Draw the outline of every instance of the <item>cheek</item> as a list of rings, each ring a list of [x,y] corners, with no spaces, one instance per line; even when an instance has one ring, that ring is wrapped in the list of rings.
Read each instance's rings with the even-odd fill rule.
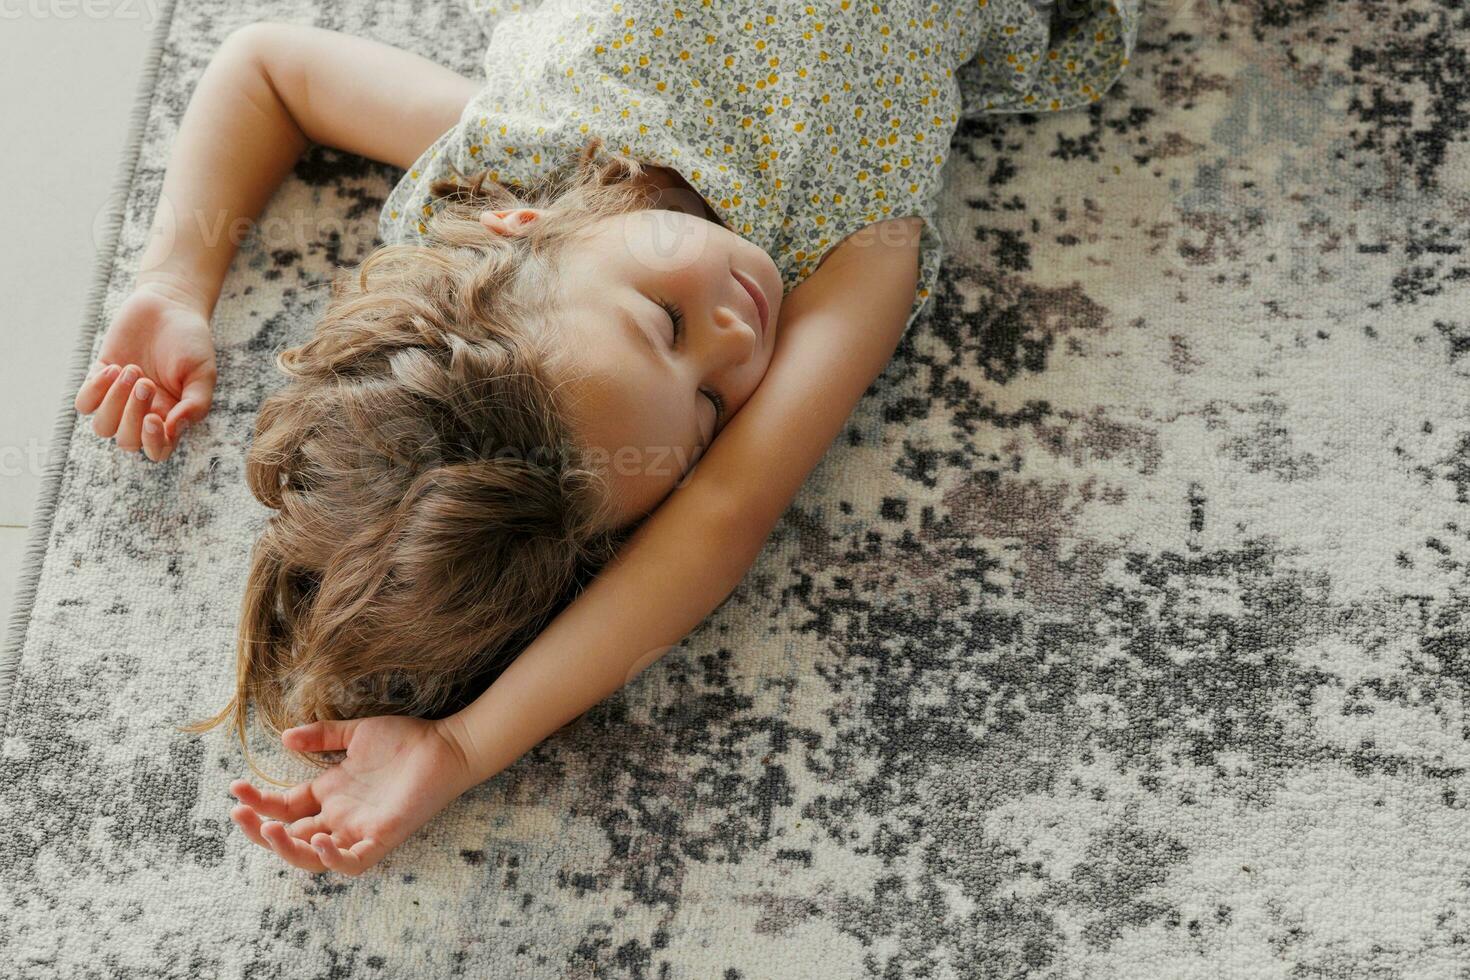
[[[688,453],[678,448],[688,435],[688,420],[676,398],[678,393],[667,390],[652,379],[641,385],[629,378],[633,388],[614,411],[617,424],[609,427],[605,444],[609,452],[622,451],[631,468],[640,469],[653,465],[653,456],[670,451]]]
[[[707,315],[717,306],[739,303],[739,287],[730,270],[742,261],[729,249],[729,242],[715,235],[710,237],[697,255],[691,254],[687,263],[664,274],[663,280],[669,290],[689,304],[691,308],[702,309]]]

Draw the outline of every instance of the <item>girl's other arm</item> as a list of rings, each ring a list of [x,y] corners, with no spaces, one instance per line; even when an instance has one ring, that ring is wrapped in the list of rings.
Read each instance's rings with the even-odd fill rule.
[[[165,279],[199,300],[208,316],[239,241],[239,222],[253,222],[309,144],[318,143],[406,168],[439,136],[454,125],[476,89],[474,82],[424,58],[379,42],[313,27],[261,22],[236,30],[226,39],[201,78],[182,121],[165,176],[158,220],[171,223],[154,238],[140,265],[139,281]]]
[[[215,377],[213,346],[208,325],[227,270],[244,235],[306,147],[313,141],[405,167],[455,122],[477,87],[472,81],[416,55],[377,42],[311,27],[257,22],[228,36],[200,78],[175,138],[150,236],[132,292],[108,328],[99,360],[77,394],[76,409],[84,415],[95,413],[93,431],[129,450],[143,449],[156,461],[172,453],[181,423],[200,420],[210,407]]]
[[[906,323],[916,290],[919,218],[900,218],[870,226],[839,244],[817,270],[783,301],[773,362],[760,386],[708,450],[684,485],[673,491],[594,580],[518,657],[477,701],[444,721],[476,783],[500,772],[536,744],[624,685],[688,634],[734,590],[756,558],[781,515],[844,426],[852,410],[891,357]]]

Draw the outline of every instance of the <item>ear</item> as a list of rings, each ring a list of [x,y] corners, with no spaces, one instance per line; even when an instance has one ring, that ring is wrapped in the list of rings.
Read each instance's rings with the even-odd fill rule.
[[[543,213],[541,209],[533,208],[513,208],[515,209],[489,210],[480,213],[480,221],[487,230],[500,235],[511,236],[521,234],[525,226],[538,219]]]

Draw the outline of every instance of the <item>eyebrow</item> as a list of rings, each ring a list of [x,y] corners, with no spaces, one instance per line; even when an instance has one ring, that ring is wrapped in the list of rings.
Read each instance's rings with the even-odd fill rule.
[[[632,332],[642,341],[653,356],[659,360],[663,359],[662,351],[656,346],[649,333],[643,326],[641,321],[625,305],[618,308],[622,314],[622,320],[625,330]],[[697,431],[696,436],[694,454],[696,458],[706,453],[714,438],[714,433],[708,441],[704,441],[701,431]],[[687,467],[681,471],[679,479],[683,479],[692,467]],[[696,422],[696,431],[700,428]]]

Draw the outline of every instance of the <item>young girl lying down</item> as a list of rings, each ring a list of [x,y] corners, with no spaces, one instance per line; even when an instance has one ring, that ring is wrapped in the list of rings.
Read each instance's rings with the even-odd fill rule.
[[[299,868],[357,873],[378,861],[454,799],[623,686],[682,639],[735,589],[787,507],[928,300],[943,254],[933,213],[962,99],[979,111],[1052,111],[1096,100],[1126,63],[1136,12],[1123,0],[1063,12],[1026,0],[765,5],[735,0],[659,5],[561,2],[498,17],[478,81],[380,43],[308,27],[258,23],[231,34],[200,79],[170,157],[153,241],[75,402],[99,435],[162,462],[209,409],[216,374],[209,321],[236,243],[207,231],[257,217],[306,146],[317,142],[407,168],[380,215],[384,246],[338,280],[312,339],[277,358],[289,382],[262,404],[246,467],[252,493],[273,511],[251,555],[232,702],[194,732],[231,720],[244,747],[249,706],[286,747],[326,770],[282,793],[235,781],[233,819],[249,838]]]

